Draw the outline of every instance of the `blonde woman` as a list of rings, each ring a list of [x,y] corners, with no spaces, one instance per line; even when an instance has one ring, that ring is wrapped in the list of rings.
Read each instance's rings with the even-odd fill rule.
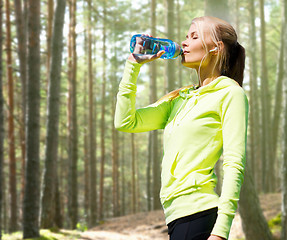
[[[160,196],[166,219],[171,240],[211,240],[228,239],[231,226],[236,210],[244,174],[248,111],[248,101],[242,87],[245,58],[245,50],[237,41],[237,36],[235,30],[229,23],[217,18],[204,16],[193,20],[185,39],[182,43],[183,50],[182,59],[182,65],[197,70],[199,82],[199,87],[189,86],[171,92],[152,105],[135,110],[136,82],[142,64],[158,59],[165,52],[161,51],[154,55],[146,55],[130,54],[126,63],[123,77],[119,87],[115,118],[115,126],[118,130],[126,132],[140,132],[158,129],[164,129],[164,155],[162,163],[161,187]],[[213,168],[223,152],[223,180],[221,196],[217,195],[214,191],[217,179]]]

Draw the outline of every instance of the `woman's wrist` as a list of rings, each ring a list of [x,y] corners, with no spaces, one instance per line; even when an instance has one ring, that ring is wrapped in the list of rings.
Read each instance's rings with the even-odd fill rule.
[[[207,239],[210,240],[227,240],[225,238],[215,235],[209,235],[211,236]]]
[[[134,54],[130,54],[128,58],[129,61],[133,62],[137,62],[134,56]]]

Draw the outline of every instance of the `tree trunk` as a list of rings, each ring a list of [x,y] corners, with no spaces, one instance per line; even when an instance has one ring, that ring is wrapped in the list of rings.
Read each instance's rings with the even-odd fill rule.
[[[69,141],[68,153],[69,163],[68,186],[68,206],[69,226],[71,229],[75,229],[78,221],[78,192],[77,175],[78,145],[77,117],[77,101],[76,97],[77,93],[77,86],[76,77],[77,63],[76,40],[76,35],[75,31],[76,23],[76,0],[72,0],[69,4],[70,23],[69,38],[69,95],[69,118],[68,122],[69,128]]]
[[[260,172],[262,172],[257,170],[261,168],[261,163],[260,158],[261,160],[260,141],[260,131],[258,121],[260,121],[259,111],[258,94],[257,71],[257,60],[256,55],[257,51],[256,36],[255,17],[255,13],[254,0],[250,0],[249,3],[250,21],[249,26],[250,44],[249,48],[250,54],[250,62],[249,60],[250,68],[250,116],[249,120],[250,138],[250,152],[249,156],[250,160],[250,170],[254,178],[254,182],[257,189],[260,189],[261,183],[260,178],[261,180]]]
[[[34,238],[39,237],[39,225],[38,221],[39,217],[39,198],[40,188],[39,165],[39,146],[40,140],[39,136],[40,130],[39,120],[40,110],[40,0],[28,0],[28,6],[29,10],[28,17],[28,58],[27,99],[27,117],[26,119],[27,123],[26,138],[27,147],[26,156],[26,179],[23,209],[23,238]]]
[[[119,132],[115,129],[114,124],[115,109],[116,103],[117,94],[118,86],[117,76],[116,74],[118,71],[118,54],[116,46],[116,44],[118,40],[118,32],[119,32],[117,28],[116,19],[113,19],[113,33],[114,31],[113,38],[114,49],[113,53],[114,55],[114,59],[112,67],[112,71],[113,73],[111,83],[112,88],[111,89],[111,97],[112,111],[113,121],[111,122],[112,126],[111,125],[112,133],[112,168],[113,190],[113,213],[114,217],[119,216],[120,216],[120,208],[121,210],[120,203],[119,180]]]
[[[245,172],[244,182],[241,191],[239,203],[239,212],[242,219],[242,224],[246,239],[247,240],[261,239],[268,240],[272,240],[272,235],[269,228],[266,220],[262,212],[260,205],[259,199],[256,192],[253,181],[252,176],[248,164],[247,165]]]
[[[88,129],[84,127],[83,134],[83,141],[84,147],[83,151],[84,155],[83,157],[84,161],[84,208],[85,220],[90,228],[90,209],[89,205],[90,187],[89,182],[90,184],[90,176],[89,171],[90,167],[89,160],[89,144],[88,146],[89,136]],[[83,96],[84,94],[83,105],[84,109],[83,120],[85,126],[89,125],[88,124],[88,113],[89,109],[88,102],[88,78],[86,74],[85,72],[85,74],[83,83],[84,85],[84,89]],[[87,44],[86,34],[85,37],[85,49],[87,49]],[[86,56],[88,55],[87,51],[86,53],[85,52]]]
[[[88,103],[89,105],[88,136],[89,154],[90,170],[89,174],[90,182],[89,189],[90,193],[89,197],[90,207],[90,226],[95,226],[97,222],[97,198],[98,200],[97,193],[97,172],[95,152],[96,149],[95,134],[94,120],[95,116],[94,108],[95,104],[94,97],[93,71],[92,48],[92,32],[91,34],[92,20],[91,11],[89,11],[88,20],[88,84],[89,99]],[[91,0],[88,0],[88,6],[91,10],[93,6]]]
[[[121,201],[121,215],[126,215],[126,180],[125,175],[126,177],[126,173],[125,171],[126,167],[126,163],[125,144],[125,135],[122,135],[121,142],[122,143],[121,148],[122,149],[121,154],[121,158],[122,160],[120,164],[121,166]]]
[[[2,220],[3,202],[4,191],[3,188],[4,185],[2,180],[3,178],[3,170],[4,154],[3,150],[4,142],[4,113],[3,108],[4,104],[3,97],[3,80],[2,75],[3,77],[3,72],[2,57],[3,59],[2,52],[3,54],[2,47],[2,37],[0,37],[0,240],[2,239],[3,224]],[[3,19],[2,12],[2,7],[0,7],[0,36],[4,36],[2,34],[2,17]],[[0,0],[0,6],[2,6],[3,5],[2,0]]]
[[[8,90],[8,104],[9,108],[8,115],[8,130],[9,152],[9,171],[10,201],[10,215],[9,232],[15,232],[17,229],[17,204],[16,171],[15,145],[14,128],[14,88],[13,77],[12,60],[11,37],[10,14],[10,5],[9,0],[6,0],[6,47],[7,65],[6,63],[7,68]]]
[[[136,177],[135,164],[136,160],[135,151],[135,144],[134,133],[131,133],[131,183],[132,201],[132,205],[131,203],[132,209],[132,213],[136,213]]]
[[[56,175],[55,184],[55,209],[54,220],[55,226],[59,228],[59,229],[63,228],[63,218],[62,211],[61,196],[59,183],[58,178],[59,178],[57,173]]]
[[[274,180],[274,164],[272,164],[273,160],[273,153],[271,148],[272,146],[271,142],[270,123],[270,98],[268,78],[268,74],[266,60],[266,50],[265,23],[264,4],[264,0],[260,0],[260,11],[261,33],[260,31],[261,37],[261,94],[262,116],[262,139],[261,137],[262,143],[262,164],[263,168],[262,174],[262,178],[263,192],[267,192],[271,191],[273,186]]]
[[[283,240],[287,239],[287,188],[286,184],[287,180],[287,86],[285,86],[285,105],[284,124],[284,139],[283,152],[282,171],[282,184],[281,182],[282,190],[282,208],[281,206],[282,212],[282,222],[281,227],[282,225],[281,236],[281,240]],[[286,80],[286,75],[285,77],[285,82]]]
[[[57,4],[56,8],[53,29],[51,63],[51,68],[49,74],[48,108],[47,119],[47,128],[45,158],[45,164],[43,180],[42,196],[41,203],[42,201],[41,214],[41,228],[51,228],[54,224],[55,207],[53,205],[55,201],[56,184],[55,179],[57,179],[57,171],[56,164],[58,157],[58,138],[59,134],[58,130],[59,120],[60,94],[61,70],[62,65],[61,63],[62,59],[63,41],[63,31],[66,0],[57,0]]]
[[[112,168],[113,188],[113,217],[120,216],[119,194],[119,173],[118,154],[118,133],[116,129],[112,126]],[[115,101],[112,102],[113,106],[113,110],[112,108],[113,114],[114,117],[115,107]],[[115,89],[117,88],[112,88]]]
[[[274,157],[271,164],[274,165],[272,168],[275,172],[275,166],[279,161],[277,151],[278,135],[283,103],[282,105],[283,99],[283,91],[284,69],[284,58],[284,54],[286,54],[286,52],[284,52],[285,46],[285,42],[286,34],[285,30],[287,21],[284,22],[284,15],[282,19],[281,30],[281,34],[280,45],[278,61],[277,78],[276,87],[275,100],[273,117],[272,122],[272,156],[275,156]],[[271,187],[271,190],[277,190],[277,180],[274,175],[274,182]]]
[[[180,0],[177,0],[176,8],[177,20],[177,28],[176,26],[177,32],[177,42],[178,40],[180,44],[181,42],[181,26],[182,28],[181,18],[182,8],[181,10]],[[181,87],[183,86],[183,80],[182,82],[183,77],[182,70],[182,66],[181,61],[178,61],[178,67],[177,65],[178,71],[178,86]]]
[[[167,5],[166,13],[167,11],[166,18],[166,26],[167,38],[173,40],[174,42],[174,0],[166,0],[166,7]],[[173,61],[172,60],[168,60],[167,62],[166,60],[167,74],[167,91],[170,92],[175,89],[175,65]]]
[[[225,20],[229,22],[230,21],[230,17],[229,14],[226,14],[229,12],[228,1],[226,0],[216,0],[218,1],[210,0],[206,0],[205,3],[205,15],[210,16],[218,17],[219,18]]]
[[[158,152],[158,131],[152,131],[148,133],[150,134],[149,141],[150,141],[149,146],[149,150],[150,154],[148,155],[152,158],[148,161],[152,164],[152,177],[153,175],[152,183],[153,189],[152,193],[153,199],[153,209],[161,209],[161,205],[159,197],[160,185],[160,166]],[[153,103],[157,101],[157,86],[156,82],[157,78],[157,64],[158,63],[154,62],[150,65],[150,102]],[[156,30],[156,0],[152,0],[151,3],[151,33],[152,37],[157,35]],[[148,179],[149,182],[152,179]]]
[[[54,0],[48,0],[47,5],[48,14],[47,23],[47,58],[46,64],[47,64],[47,74],[49,77],[50,70],[51,52],[51,46],[53,26],[53,22],[54,8]],[[49,82],[49,78],[48,81],[46,82]]]
[[[283,128],[284,134],[283,147],[282,151],[283,153],[282,170],[282,180],[281,184],[282,192],[282,207],[281,205],[282,213],[282,219],[281,240],[283,240],[287,239],[287,184],[286,186],[287,178],[287,86],[286,82],[287,82],[286,72],[284,76],[283,75],[283,80],[285,84],[285,89],[284,93],[285,97],[285,103],[284,124]],[[286,36],[287,31],[287,5],[286,1],[283,1],[283,21],[282,21],[284,28],[282,28],[281,36],[282,34],[282,36]],[[286,66],[287,62],[287,56],[286,58],[287,50],[287,42],[286,37],[285,38],[284,47],[283,51],[284,61],[284,66]]]
[[[21,201],[23,198],[24,194],[25,176],[24,178],[25,166],[25,153],[26,149],[25,136],[25,131],[26,101],[26,95],[27,73],[27,33],[26,35],[27,29],[27,5],[25,1],[23,8],[22,4],[22,0],[14,0],[15,11],[16,25],[17,35],[18,51],[18,55],[20,68],[21,88],[22,88],[21,95],[21,103],[22,107],[20,131],[20,136],[22,156],[22,163],[21,186],[22,184]]]
[[[104,188],[105,158],[105,112],[106,84],[106,34],[106,3],[104,0],[103,13],[103,48],[102,52],[103,58],[103,68],[102,87],[102,91],[101,95],[102,99],[101,114],[101,168],[100,187],[100,196],[99,213],[99,217],[101,221],[104,217]]]
[[[152,180],[151,174],[152,162],[152,134],[149,133],[148,144],[148,154],[146,175],[147,183],[147,210],[150,211],[153,209],[152,206],[152,194],[151,190]]]

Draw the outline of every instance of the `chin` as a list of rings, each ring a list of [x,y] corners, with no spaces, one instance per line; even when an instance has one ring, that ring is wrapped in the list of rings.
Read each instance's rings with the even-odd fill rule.
[[[182,59],[181,64],[186,67],[191,68],[195,68],[196,66],[191,62],[187,62]]]

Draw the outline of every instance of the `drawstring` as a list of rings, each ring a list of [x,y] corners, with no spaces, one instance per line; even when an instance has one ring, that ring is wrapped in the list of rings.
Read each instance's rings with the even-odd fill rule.
[[[196,104],[197,98],[199,95],[199,90],[198,92],[194,94],[190,100],[192,103],[193,98],[194,99],[194,103]],[[184,116],[183,115],[179,121],[180,122],[181,122],[183,118],[190,112],[192,108],[187,109],[189,110],[184,114]]]
[[[175,125],[175,121],[180,112],[186,105],[189,100],[192,101],[195,98],[200,95],[200,89],[199,91],[195,93],[193,91],[195,90],[195,86],[191,86],[193,87],[186,89],[184,92],[183,90],[179,91],[179,95],[183,98],[184,98],[184,100],[180,107],[177,111],[173,119],[173,126]],[[184,116],[180,118],[178,123],[181,122],[184,117],[188,114],[191,109],[189,109]],[[194,94],[190,99],[189,98],[193,92]]]

